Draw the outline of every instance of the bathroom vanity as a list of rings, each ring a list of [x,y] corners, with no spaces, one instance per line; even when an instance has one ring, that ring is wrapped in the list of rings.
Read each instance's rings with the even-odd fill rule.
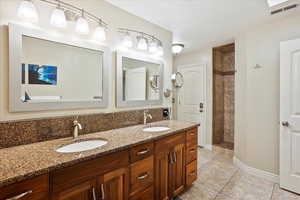
[[[68,138],[8,148],[0,150],[1,163],[0,172],[0,200],[15,200],[19,199],[42,200],[50,199],[55,200],[124,200],[128,199],[133,200],[167,200],[181,193],[197,179],[197,124],[193,123],[176,121],[160,121],[152,124],[171,128],[163,132],[145,132],[143,125],[134,126],[80,136],[80,139],[93,138],[101,138],[109,141],[105,146],[89,151],[74,153],[57,153],[56,149],[71,142],[73,138]]]

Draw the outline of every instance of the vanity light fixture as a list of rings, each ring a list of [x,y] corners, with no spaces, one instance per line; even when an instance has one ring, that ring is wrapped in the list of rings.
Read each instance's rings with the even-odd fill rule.
[[[105,41],[106,39],[106,31],[104,26],[103,26],[101,21],[100,21],[98,26],[96,28],[94,32],[94,39],[98,41]]]
[[[148,42],[147,38],[146,38],[143,36],[137,36],[137,48],[141,50],[147,50],[148,48]]]
[[[123,28],[119,28],[118,31],[122,36],[122,46],[126,48],[132,48],[133,46],[133,42],[132,38],[135,37],[136,37],[137,41],[136,47],[138,50],[147,51],[148,49],[148,52],[156,56],[161,56],[164,54],[163,50],[163,46],[162,41],[155,37],[155,36],[148,34],[147,33],[131,29]]]
[[[76,31],[77,33],[86,35],[89,34],[90,31],[88,21],[85,19],[84,14],[84,10],[82,10],[82,15],[77,19],[76,26]]]
[[[90,27],[89,22],[93,22],[97,23],[97,27],[96,27],[93,35],[95,40],[100,41],[104,41],[106,38],[106,31],[108,24],[98,17],[93,14],[82,9],[69,3],[67,3],[62,0],[34,0],[39,1],[50,5],[55,7],[50,17],[50,24],[55,27],[62,28],[66,27],[68,21],[76,21],[75,31],[80,34],[84,34],[86,35],[90,33]],[[17,13],[18,17],[24,20],[29,22],[34,23],[38,22],[39,16],[35,5],[32,0],[20,0],[20,4],[18,8]]]
[[[184,47],[184,45],[179,43],[174,43],[176,44],[172,44],[172,51],[174,54],[178,54],[181,53]]]
[[[52,13],[50,22],[51,24],[52,25],[59,28],[65,28],[67,26],[67,22],[65,13],[63,9],[61,7],[59,2],[58,0],[58,4],[57,8],[54,9]]]
[[[129,48],[133,47],[133,42],[131,37],[129,33],[130,32],[125,32],[123,39],[122,44],[124,47]]]
[[[34,23],[38,22],[39,19],[37,10],[35,6],[31,0],[22,0],[18,8],[17,14],[19,18],[21,18],[32,23]]]

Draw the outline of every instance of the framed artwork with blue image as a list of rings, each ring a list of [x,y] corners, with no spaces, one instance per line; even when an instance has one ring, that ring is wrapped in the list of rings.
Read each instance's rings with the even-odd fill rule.
[[[49,85],[57,85],[57,66],[41,65],[32,64],[28,64],[28,83],[30,84]]]

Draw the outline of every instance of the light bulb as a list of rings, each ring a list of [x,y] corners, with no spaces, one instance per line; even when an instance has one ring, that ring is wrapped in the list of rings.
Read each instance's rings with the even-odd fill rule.
[[[17,14],[19,18],[23,19],[30,22],[34,23],[38,22],[38,15],[37,10],[35,6],[31,1],[32,0],[23,0],[20,4],[18,8]]]
[[[159,44],[157,51],[157,55],[159,56],[163,56],[164,54],[163,48],[162,45],[163,44]]]
[[[152,40],[149,45],[149,52],[151,53],[155,53],[157,51],[158,47],[157,42],[154,40]]]
[[[89,34],[89,30],[90,32],[88,21],[82,16],[78,18],[76,25],[76,32],[80,34]]]
[[[50,22],[51,24],[52,25],[59,28],[63,28],[67,26],[66,16],[65,15],[64,10],[61,9],[61,8],[58,8],[54,9],[52,13]]]
[[[137,39],[138,41],[137,48],[141,50],[147,50],[148,46],[148,43],[146,38],[144,37],[138,36]]]
[[[100,25],[97,27],[96,28],[94,32],[94,36],[93,36],[95,40],[100,41],[105,41],[106,39],[106,35],[105,28],[101,25]]]
[[[127,48],[131,48],[133,46],[133,42],[131,37],[130,37],[129,33],[126,33],[124,36],[122,43],[123,46]]]

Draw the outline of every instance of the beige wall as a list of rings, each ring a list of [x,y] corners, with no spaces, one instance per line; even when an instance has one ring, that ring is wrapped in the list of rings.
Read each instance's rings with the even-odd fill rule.
[[[206,104],[207,112],[207,121],[206,125],[207,129],[206,142],[207,146],[212,144],[212,48],[208,48],[195,52],[187,53],[179,55],[174,58],[174,70],[176,71],[177,67],[179,66],[192,65],[192,64],[207,63],[207,95],[207,106]]]
[[[236,35],[235,44],[236,57],[235,59],[237,72],[235,76],[235,156],[248,165],[255,168],[267,171],[272,173],[279,174],[279,91],[279,72],[280,66],[279,58],[280,52],[279,45],[281,41],[300,38],[300,30],[299,28],[300,14],[293,14],[280,19],[278,18],[269,23],[256,26],[249,31],[245,31]],[[174,66],[187,65],[201,62],[204,59],[211,61],[211,48],[207,48],[207,50],[203,50],[180,55],[174,59]],[[253,67],[258,64],[263,68],[256,69]],[[212,103],[212,96],[208,94],[210,104]],[[208,93],[211,91],[211,84],[208,84]],[[211,136],[208,129],[208,143]],[[210,79],[212,75],[208,75],[208,82],[211,83]],[[207,116],[210,120],[212,116]],[[212,111],[207,114],[211,115]]]
[[[8,22],[16,23],[20,23],[20,19],[16,18],[16,12],[19,0],[0,0],[0,80],[0,120],[24,119],[27,118],[53,116],[88,113],[107,112],[118,110],[115,106],[115,54],[113,53],[111,57],[111,65],[109,68],[109,80],[110,84],[109,89],[109,107],[106,109],[84,109],[61,111],[51,111],[22,113],[9,113],[8,110],[8,31],[7,26]],[[165,88],[171,88],[170,76],[172,71],[173,60],[171,51],[172,33],[160,27],[150,23],[140,18],[130,14],[110,4],[103,0],[65,0],[68,2],[83,8],[95,14],[100,17],[109,24],[109,30],[107,36],[107,41],[103,44],[110,47],[113,52],[115,51],[120,42],[119,34],[116,31],[118,27],[130,28],[143,31],[147,33],[152,34],[162,40],[164,47],[165,74],[164,81]],[[46,6],[46,4],[35,1],[40,15],[40,23],[37,25],[48,32],[59,33],[56,29],[49,25],[49,17],[53,8]],[[68,29],[63,32],[66,34],[70,34],[70,37],[79,37],[74,34],[74,25],[70,25]],[[164,106],[171,106],[170,99],[164,99]]]
[[[236,156],[248,165],[255,168],[278,174],[279,170],[279,103],[280,93],[279,88],[280,82],[279,78],[280,62],[279,58],[280,52],[280,41],[290,40],[291,39],[300,38],[300,31],[299,27],[300,15],[295,14],[293,15],[276,21],[272,23],[264,24],[256,27],[250,31],[239,34],[236,39],[236,65],[237,71],[235,88],[236,94],[235,96],[236,100],[235,130]],[[253,68],[257,63],[263,68]]]

